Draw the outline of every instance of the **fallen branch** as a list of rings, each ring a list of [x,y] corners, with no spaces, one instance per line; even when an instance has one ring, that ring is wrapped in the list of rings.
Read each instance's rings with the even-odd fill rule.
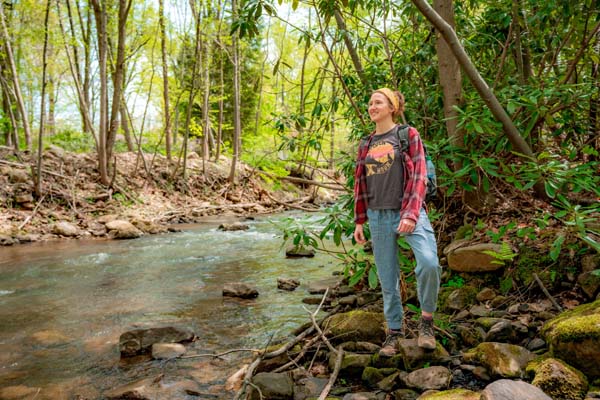
[[[275,198],[268,193],[266,193],[269,198],[270,199],[274,202],[281,205],[291,208],[300,210],[308,212],[315,212],[319,211],[319,208],[315,209],[304,207],[297,205],[280,201]]]
[[[341,345],[336,349],[337,356],[333,372],[331,374],[328,382],[319,396],[318,400],[325,400],[334,384],[340,371],[343,359],[344,353],[343,346]]]
[[[541,289],[542,291],[551,302],[556,309],[560,312],[562,312],[563,308],[558,304],[554,298],[548,291],[536,273],[532,274],[536,282]]]
[[[180,357],[176,359],[185,359],[200,358],[205,357],[220,358],[225,355],[236,352],[249,352],[258,353],[261,351],[257,349],[234,349],[232,350],[231,350],[216,354],[210,353],[201,354],[197,354]]]
[[[288,181],[293,183],[297,183],[317,186],[322,187],[326,189],[338,191],[344,191],[348,192],[350,190],[343,185],[343,184],[336,182],[329,183],[325,183],[313,180],[288,176],[280,177],[263,171],[259,171],[260,174],[268,176],[269,178]]]
[[[32,212],[25,220],[21,225],[19,225],[17,229],[20,230],[31,220],[36,213],[39,207],[42,203],[46,196],[46,194],[44,194],[38,201]]]

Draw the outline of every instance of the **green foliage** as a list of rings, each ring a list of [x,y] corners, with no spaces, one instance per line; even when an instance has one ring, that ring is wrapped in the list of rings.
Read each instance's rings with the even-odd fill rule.
[[[501,247],[499,251],[487,250],[483,251],[483,253],[494,257],[493,264],[504,265],[508,262],[512,261],[518,254],[514,253],[510,246],[507,242],[502,242]]]
[[[446,283],[442,284],[442,287],[448,287],[457,289],[463,287],[465,284],[465,279],[458,275],[453,275]]]
[[[55,145],[68,151],[80,153],[93,151],[95,148],[95,143],[91,134],[87,134],[70,129],[65,129],[53,135],[48,136],[45,140],[47,145]]]

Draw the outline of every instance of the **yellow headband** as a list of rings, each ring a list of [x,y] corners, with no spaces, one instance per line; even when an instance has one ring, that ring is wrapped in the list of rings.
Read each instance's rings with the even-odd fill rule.
[[[400,106],[398,98],[393,91],[388,88],[381,88],[374,91],[380,93],[384,95],[388,99],[391,104],[393,108],[394,113],[395,112],[399,110]]]

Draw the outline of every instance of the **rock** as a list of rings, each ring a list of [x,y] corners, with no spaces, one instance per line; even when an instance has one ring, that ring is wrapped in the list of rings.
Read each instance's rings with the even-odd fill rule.
[[[105,224],[111,238],[118,239],[131,239],[138,238],[144,234],[132,224],[130,222],[123,220],[113,220]]]
[[[447,388],[452,380],[452,375],[451,371],[444,367],[440,366],[435,366],[417,370],[410,373],[403,379],[404,383],[407,387],[423,391],[426,390],[437,390]]]
[[[305,298],[301,299],[302,303],[312,305],[317,305],[321,303],[322,299],[322,297],[307,297]],[[327,298],[325,302],[326,303],[328,303]]]
[[[534,358],[534,354],[522,347],[505,343],[489,342],[485,342],[480,344],[463,355],[464,362],[477,362],[485,366],[492,375],[509,378],[519,378],[524,376],[527,363]]]
[[[167,227],[159,225],[151,221],[143,219],[138,218],[134,218],[130,221],[134,226],[144,233],[151,234],[156,234],[163,233],[167,232]]]
[[[235,231],[248,230],[249,226],[240,222],[235,222],[231,224],[226,223],[219,225],[218,229],[224,231]]]
[[[250,400],[257,400],[263,398],[267,399],[280,400],[278,399],[285,400],[292,399],[293,397],[294,382],[288,373],[280,373],[262,372],[257,374],[252,378],[252,382],[261,392],[263,397],[261,397],[258,391],[254,388],[251,389],[250,394]]]
[[[343,357],[340,370],[340,375],[346,375],[359,377],[362,376],[364,369],[370,364],[371,358],[371,354],[360,354],[344,351]],[[333,370],[335,366],[337,355],[332,352],[329,357],[329,369]]]
[[[106,223],[111,222],[119,219],[119,216],[118,216],[114,214],[104,214],[106,215],[99,216],[96,221],[99,223],[104,224],[108,224]]]
[[[378,397],[376,393],[366,392],[359,392],[355,393],[349,393],[345,395],[344,396],[342,400],[381,400],[379,396]]]
[[[247,284],[240,282],[231,282],[224,285],[222,293],[223,296],[241,298],[245,299],[249,299],[258,297],[259,293],[257,289]]]
[[[286,257],[291,258],[297,258],[304,257],[311,258],[315,256],[315,250],[310,248],[307,248],[301,245],[295,246],[293,245],[286,248]]]
[[[159,378],[147,378],[115,388],[104,393],[104,398],[111,400],[131,399],[140,400],[151,400],[155,399],[155,389],[151,386],[157,386]]]
[[[131,356],[148,352],[154,343],[179,343],[193,341],[196,335],[190,330],[185,328],[167,327],[158,327],[160,328],[137,329],[123,333],[119,339],[119,349],[122,356]]]
[[[19,243],[19,241],[17,239],[7,235],[1,234],[0,235],[0,245],[3,246],[9,246],[14,245]]]
[[[288,353],[298,354],[301,350],[299,346],[295,346],[287,352],[274,357],[262,359],[258,366],[256,368],[255,373],[264,372],[270,372],[275,369],[289,362],[290,360]],[[265,353],[269,353],[278,350],[282,345],[272,345],[265,348]]]
[[[289,291],[293,291],[300,285],[300,281],[296,279],[288,278],[277,278],[277,285],[278,289]]]
[[[485,368],[481,366],[477,366],[470,372],[477,378],[483,381],[489,381],[491,378],[488,373],[486,368]]]
[[[509,300],[509,298],[505,296],[501,295],[499,295],[493,298],[490,302],[491,307],[496,308],[498,308],[504,306]]]
[[[58,331],[54,330],[44,330],[35,333],[31,336],[33,343],[44,346],[52,346],[64,344],[69,342],[71,338],[69,338],[62,333]]]
[[[560,360],[552,358],[549,358],[544,360],[535,367],[535,377],[532,382],[533,385],[538,387],[543,390],[546,394],[555,399],[568,400],[584,400],[588,389],[588,383],[586,377],[580,372],[571,367]]]
[[[344,350],[352,352],[363,353],[370,353],[372,354],[377,352],[380,350],[380,346],[374,343],[366,342],[359,341],[359,342],[343,342]]]
[[[376,385],[380,381],[386,377],[398,371],[396,368],[375,368],[367,365],[363,371],[361,378],[362,382],[363,382],[372,387]]]
[[[467,389],[451,389],[453,390],[439,391],[432,393],[425,393],[418,398],[418,400],[480,400],[480,394]]]
[[[23,385],[16,385],[14,386],[8,386],[0,389],[0,399],[5,400],[14,400],[31,399],[35,398],[41,389],[36,387],[31,387]]]
[[[245,363],[241,368],[228,378],[225,384],[225,390],[230,391],[238,391],[242,387],[245,376],[249,365]]]
[[[466,324],[456,325],[456,329],[462,341],[466,346],[470,347],[474,347],[483,342],[486,332],[480,327],[473,327]]]
[[[294,388],[294,400],[304,400],[310,398],[318,398],[320,394],[330,379],[325,378],[316,378],[311,376],[298,379]]]
[[[542,334],[549,345],[551,353],[581,371],[590,378],[596,378],[600,377],[600,341],[600,299],[590,303],[576,307],[572,310],[561,313],[558,317],[546,322],[542,330]]]
[[[488,330],[490,329],[495,325],[500,322],[506,322],[510,324],[510,320],[501,318],[485,317],[478,317],[475,322],[480,326],[487,331]]]
[[[398,389],[391,393],[391,399],[394,400],[415,400],[419,397],[418,393],[410,389]]]
[[[451,270],[462,272],[484,272],[493,271],[502,268],[502,264],[498,262],[496,258],[491,255],[484,253],[488,251],[497,252],[501,252],[502,246],[498,244],[488,243],[482,243],[458,248],[448,253],[448,265]]]
[[[485,339],[486,342],[507,342],[512,343],[516,341],[518,337],[510,321],[502,320],[493,325],[487,333]]]
[[[355,295],[351,295],[340,298],[339,297],[338,304],[342,305],[346,305],[351,306],[355,305],[357,302],[358,297]]]
[[[56,223],[53,227],[53,233],[57,234],[58,235],[69,237],[73,237],[77,236],[81,233],[80,232],[78,227],[68,222],[62,221]]]
[[[600,292],[600,276],[596,275],[592,272],[584,272],[578,276],[577,281],[583,291],[589,299],[594,299],[596,295]]]
[[[489,301],[495,298],[496,297],[496,293],[493,289],[489,288],[484,288],[476,295],[476,299],[481,302],[484,302]]]
[[[171,359],[176,358],[182,355],[186,352],[186,348],[182,344],[176,343],[156,343],[152,345],[151,350],[152,357],[155,359]]]
[[[23,194],[18,194],[14,196],[14,201],[22,206],[26,204],[32,203],[34,200],[32,194],[28,193],[21,193]]]
[[[521,381],[515,381],[506,379],[502,379],[491,383],[481,392],[481,400],[552,400],[549,396],[544,393],[541,389],[528,383]]]
[[[385,392],[391,392],[394,388],[398,386],[398,383],[402,380],[400,379],[408,374],[404,371],[398,371],[384,378],[377,383],[377,388]]]
[[[324,294],[327,290],[331,291],[340,284],[341,279],[337,277],[333,277],[322,280],[310,282],[307,289],[310,294]]]
[[[469,310],[470,314],[476,317],[486,317],[490,316],[490,311],[486,306],[482,305],[473,305]]]
[[[465,309],[468,305],[472,304],[474,300],[477,293],[477,289],[470,286],[465,286],[451,292],[447,299],[446,303],[446,307],[451,310],[458,311]]]
[[[590,272],[595,270],[600,269],[600,255],[596,254],[589,254],[591,255],[586,255],[582,257],[581,261],[582,271],[585,272]]]
[[[528,350],[532,351],[532,352],[543,348],[546,346],[546,342],[543,339],[535,337],[526,346]]]
[[[10,169],[8,173],[10,183],[27,183],[29,180],[29,175],[26,171],[19,169]]]
[[[442,345],[438,342],[434,350],[427,350],[420,348],[417,344],[417,338],[411,339],[402,339],[398,340],[399,348],[398,354],[403,358],[403,364],[407,370],[411,370],[421,368],[428,363],[448,363],[450,360],[450,355]]]
[[[323,324],[324,329],[330,329],[330,337],[334,337],[338,340],[343,341],[350,338],[356,341],[364,341],[378,344],[382,343],[385,338],[385,332],[383,326],[384,319],[382,313],[375,313],[358,310],[354,310],[349,312],[335,314],[327,318]]]

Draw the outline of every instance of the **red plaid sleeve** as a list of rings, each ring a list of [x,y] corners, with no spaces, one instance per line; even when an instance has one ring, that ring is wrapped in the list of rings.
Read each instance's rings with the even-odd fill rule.
[[[367,220],[367,189],[365,169],[365,161],[369,145],[372,136],[368,139],[364,139],[360,142],[356,164],[354,190],[354,215],[356,224],[364,224]]]
[[[405,182],[404,194],[400,213],[402,218],[406,218],[417,222],[421,208],[424,202],[426,192],[427,178],[426,164],[424,148],[418,131],[414,128],[410,126],[409,131],[409,141],[408,154],[405,154],[405,168],[404,172]]]

